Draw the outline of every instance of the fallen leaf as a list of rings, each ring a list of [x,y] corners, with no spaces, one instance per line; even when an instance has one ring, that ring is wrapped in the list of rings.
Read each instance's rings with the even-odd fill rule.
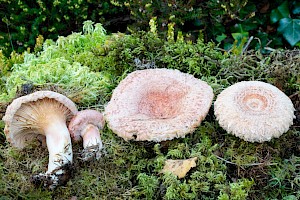
[[[193,157],[193,158],[182,160],[174,160],[170,159],[165,161],[165,165],[163,169],[162,169],[160,173],[170,172],[177,176],[178,178],[182,178],[185,177],[185,176],[190,169],[196,166],[196,163],[197,157]]]

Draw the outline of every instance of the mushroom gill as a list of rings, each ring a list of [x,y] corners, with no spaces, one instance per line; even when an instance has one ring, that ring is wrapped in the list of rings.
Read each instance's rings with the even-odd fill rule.
[[[62,121],[70,121],[71,116],[73,115],[71,111],[65,106],[59,102],[53,99],[45,98],[40,100],[32,102],[29,104],[23,104],[21,109],[19,109],[15,112],[15,116],[12,121],[10,128],[10,133],[14,134],[13,139],[14,145],[20,147],[24,147],[26,142],[28,142],[35,138],[54,122],[58,123]]]
[[[76,105],[69,99],[61,94],[50,91],[39,91],[28,95],[17,98],[8,106],[3,120],[5,123],[4,131],[8,140],[12,146],[22,149],[25,145],[33,139],[41,136],[46,137],[46,141],[49,155],[48,169],[46,173],[42,173],[32,176],[32,182],[39,185],[42,184],[46,187],[53,189],[57,186],[66,182],[69,175],[69,171],[68,167],[72,164],[73,158],[71,139],[67,126],[67,124],[70,120],[77,112]]]

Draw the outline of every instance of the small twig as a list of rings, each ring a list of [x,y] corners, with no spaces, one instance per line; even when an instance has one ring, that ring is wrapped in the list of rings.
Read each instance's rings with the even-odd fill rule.
[[[263,163],[258,163],[244,164],[238,164],[227,160],[214,154],[217,158],[225,162],[226,163],[235,165],[240,166],[253,166],[266,165],[270,166],[271,165],[277,165],[277,163],[267,163],[269,164]]]
[[[273,52],[277,50],[270,47],[264,47],[265,50],[268,50]]]
[[[299,93],[297,92],[289,96],[290,99],[297,95],[299,95]]]
[[[248,48],[250,44],[254,37],[252,36],[251,36],[243,49],[242,53],[244,53]]]

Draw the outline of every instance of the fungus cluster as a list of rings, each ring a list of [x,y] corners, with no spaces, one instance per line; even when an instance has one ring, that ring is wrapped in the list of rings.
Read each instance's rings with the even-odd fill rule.
[[[213,97],[213,90],[207,83],[196,78],[189,74],[183,73],[177,70],[167,69],[147,69],[133,72],[120,82],[113,92],[111,99],[105,109],[104,116],[110,129],[118,135],[126,140],[147,141],[161,141],[170,140],[174,138],[184,137],[187,133],[191,133],[201,122],[207,114],[212,103]]]
[[[4,131],[9,142],[15,147],[22,148],[33,139],[40,136],[45,137],[49,154],[48,170],[44,173],[33,176],[33,182],[42,184],[52,189],[68,180],[68,167],[73,161],[71,138],[76,141],[83,140],[83,148],[82,157],[83,161],[100,158],[103,147],[99,132],[103,128],[106,120],[110,129],[125,140],[148,141],[158,142],[183,137],[187,134],[193,132],[206,116],[212,103],[213,97],[213,90],[207,83],[196,78],[191,75],[183,73],[177,70],[165,69],[146,69],[130,73],[114,90],[110,101],[105,108],[104,116],[100,112],[93,110],[85,110],[78,112],[75,104],[65,96],[51,91],[40,91],[16,99],[8,106],[4,117],[5,127]],[[215,115],[221,127],[238,137],[250,142],[264,142],[280,136],[288,130],[293,121],[295,110],[291,101],[286,95],[277,88],[269,84],[257,81],[243,81],[230,86],[219,94],[214,104]],[[196,166],[196,157],[186,160],[167,160],[164,168],[161,172],[172,172],[180,178],[184,177],[191,168]]]
[[[227,131],[238,137],[250,142],[262,142],[272,140],[270,139],[280,137],[284,132],[288,131],[289,127],[293,124],[294,114],[295,110],[291,101],[287,96],[276,87],[264,82],[256,81],[243,81],[230,86],[219,94],[214,104],[214,109],[215,115],[221,127],[222,127]]]

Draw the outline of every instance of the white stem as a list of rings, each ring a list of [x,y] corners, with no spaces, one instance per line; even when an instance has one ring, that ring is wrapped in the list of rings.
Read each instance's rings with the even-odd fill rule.
[[[50,173],[54,170],[68,163],[72,163],[73,155],[72,151],[72,147],[70,135],[67,127],[65,121],[56,120],[58,121],[53,121],[46,127],[44,131],[45,131],[47,147],[49,152],[49,158],[48,169],[46,173]]]
[[[84,148],[96,145],[99,145],[99,148],[102,148],[102,142],[100,136],[99,129],[95,126],[91,124],[88,124],[86,128],[83,130],[81,135],[83,139],[83,146]]]

